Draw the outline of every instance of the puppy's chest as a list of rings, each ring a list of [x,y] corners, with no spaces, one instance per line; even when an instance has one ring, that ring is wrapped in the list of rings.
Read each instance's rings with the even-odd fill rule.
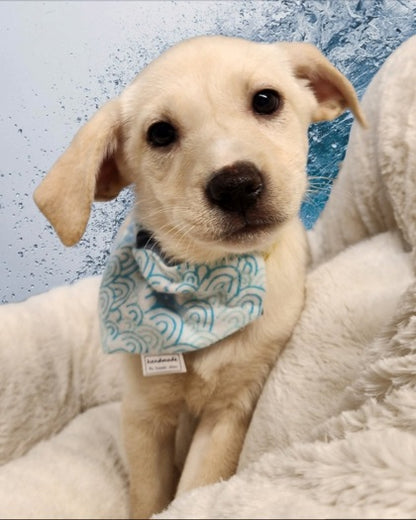
[[[216,402],[235,398],[240,394],[250,392],[250,388],[262,381],[268,372],[280,349],[280,342],[276,341],[279,335],[276,329],[274,336],[262,317],[242,330],[206,349],[184,356],[187,369],[184,388],[184,399],[192,412],[199,414],[201,409],[208,403],[212,404]]]

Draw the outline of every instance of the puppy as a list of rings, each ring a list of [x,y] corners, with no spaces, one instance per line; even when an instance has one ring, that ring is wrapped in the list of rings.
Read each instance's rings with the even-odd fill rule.
[[[130,513],[133,518],[147,518],[165,508],[176,494],[230,477],[235,471],[248,424],[267,375],[292,332],[303,305],[307,250],[304,230],[297,214],[307,186],[306,167],[308,145],[307,130],[311,122],[334,119],[349,107],[360,122],[365,123],[352,85],[314,46],[304,43],[263,44],[227,37],[199,37],[174,46],[149,65],[118,98],[107,103],[82,128],[35,192],[35,200],[65,245],[74,245],[84,234],[93,200],[104,201],[114,198],[124,186],[134,184],[137,200],[133,217],[145,231],[146,243],[155,244],[172,269],[179,264],[207,266],[252,254],[264,267],[266,278],[264,298],[257,317],[205,348],[184,351],[185,372],[146,377],[142,374],[141,357],[135,353],[124,354],[125,386],[122,409],[123,433],[130,475]],[[174,468],[178,425],[193,424],[189,449],[182,446],[182,474]]]

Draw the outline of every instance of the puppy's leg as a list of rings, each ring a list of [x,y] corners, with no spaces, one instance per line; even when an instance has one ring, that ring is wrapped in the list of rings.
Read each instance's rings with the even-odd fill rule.
[[[203,414],[196,429],[177,490],[177,495],[192,488],[210,484],[229,477],[233,475],[236,469],[249,421],[249,417],[242,416],[241,410],[226,409],[219,412]]]
[[[123,394],[122,413],[122,427],[130,480],[130,518],[145,519],[165,508],[173,498],[177,482],[177,474],[174,465],[175,434],[179,416],[183,405],[181,398],[181,381],[180,376],[156,376],[148,379],[142,376],[139,355],[127,355],[125,365],[125,389]]]
[[[175,447],[175,465],[180,475],[184,467],[185,463],[195,431],[197,424],[197,420],[195,416],[191,415],[186,406],[180,415],[176,432]]]
[[[174,454],[175,432],[176,426],[174,417],[169,417],[169,412],[163,417],[150,418],[148,414],[143,414],[139,411],[129,407],[128,403],[123,403],[123,436],[129,469],[130,485],[130,517],[137,519],[147,519],[153,514],[159,512],[165,508],[173,498],[177,480],[174,464]],[[160,414],[160,410],[155,411],[155,415]]]

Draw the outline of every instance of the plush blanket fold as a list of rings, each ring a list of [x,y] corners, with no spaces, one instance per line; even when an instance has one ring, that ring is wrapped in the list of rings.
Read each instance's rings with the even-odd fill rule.
[[[185,493],[155,518],[415,518],[416,512],[416,257],[416,37],[411,38],[388,59],[370,85],[362,101],[369,128],[363,129],[354,123],[346,156],[328,203],[315,228],[309,234],[312,261],[308,276],[305,307],[290,341],[269,376],[250,425],[236,475],[229,480]],[[91,278],[0,309],[0,463],[0,518],[127,518],[128,481],[119,434],[121,377],[118,355],[103,355],[99,343],[97,305],[99,278]]]

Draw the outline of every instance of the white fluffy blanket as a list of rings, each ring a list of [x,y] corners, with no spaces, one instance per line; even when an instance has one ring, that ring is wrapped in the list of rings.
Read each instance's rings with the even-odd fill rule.
[[[312,254],[305,307],[293,335],[269,377],[257,407],[244,446],[237,474],[227,481],[194,490],[176,499],[158,518],[414,518],[416,514],[416,300],[415,264],[416,222],[416,36],[401,46],[387,61],[370,86],[362,102],[370,128],[364,131],[354,124],[345,161],[330,200],[316,227],[309,235]],[[119,357],[102,355],[99,345],[96,310],[98,279],[93,278],[34,297],[25,302],[0,307],[0,463],[0,518],[125,518],[127,514],[127,478],[119,437],[119,404],[120,394]]]

